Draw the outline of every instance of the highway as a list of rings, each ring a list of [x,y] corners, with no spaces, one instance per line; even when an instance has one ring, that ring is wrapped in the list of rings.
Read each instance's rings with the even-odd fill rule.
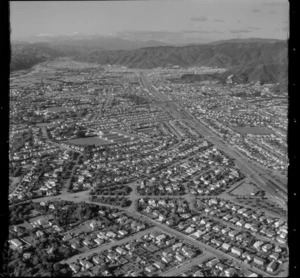
[[[269,173],[250,162],[247,158],[243,157],[240,153],[231,147],[225,145],[215,133],[208,128],[202,124],[188,111],[182,107],[179,103],[171,102],[169,98],[161,92],[153,87],[145,77],[141,71],[139,75],[140,84],[145,87],[162,102],[165,102],[165,106],[175,116],[179,118],[186,119],[196,127],[197,131],[218,148],[231,157],[235,159],[236,163],[240,168],[244,174],[254,181],[260,187],[273,197],[273,199],[277,202],[282,206],[284,201],[281,195],[278,194],[276,190],[282,190],[282,187],[270,177]],[[274,181],[270,184],[269,180]],[[169,103],[166,103],[168,101],[169,99]]]
[[[222,142],[219,137],[208,128],[199,122],[190,112],[183,108],[180,104],[170,100],[167,96],[152,86],[142,73],[139,73],[139,80],[142,86],[155,96],[162,104],[169,111],[177,118],[188,121],[190,125],[194,126],[199,134],[203,135],[207,141],[211,142],[219,149],[233,158],[244,174],[254,181],[258,185],[272,196],[280,198],[276,190],[279,184],[275,183],[269,183],[269,173],[265,170],[251,163],[246,159],[236,150]],[[129,208],[118,208],[135,217],[156,226],[118,241],[109,243],[92,249],[68,259],[67,262],[75,261],[76,259],[90,255],[96,252],[100,252],[136,238],[140,237],[144,234],[157,228],[171,235],[182,239],[191,245],[199,248],[203,251],[203,255],[193,259],[183,264],[178,268],[172,269],[162,275],[166,276],[175,275],[186,270],[190,267],[209,255],[219,258],[225,258],[236,263],[240,268],[249,269],[263,276],[271,276],[265,272],[223,252],[186,235],[168,226],[158,222],[134,210],[132,206]],[[89,199],[89,192],[85,191],[71,194],[66,192],[56,198],[78,202],[85,201],[85,202],[113,208],[117,206],[92,202]],[[32,200],[38,202],[54,199],[52,196]],[[62,148],[70,149],[55,142],[51,142],[48,138],[48,141]],[[111,91],[110,89],[107,96],[106,103],[110,101],[110,97]],[[133,202],[137,197],[132,192]],[[229,223],[224,223],[227,227]]]

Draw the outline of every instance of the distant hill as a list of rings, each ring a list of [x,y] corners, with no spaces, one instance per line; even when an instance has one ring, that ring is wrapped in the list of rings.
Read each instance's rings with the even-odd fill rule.
[[[76,57],[78,60],[93,61],[103,64],[118,64],[138,68],[145,68],[164,67],[170,65],[178,65],[183,67],[194,66],[213,66],[227,68],[238,66],[265,64],[283,64],[287,63],[287,44],[283,41],[278,42],[240,43],[225,43],[210,45],[205,44],[180,47],[165,46],[163,47],[151,47],[125,51],[98,51],[97,56],[95,51],[92,58],[84,54]]]
[[[226,43],[266,43],[279,42],[283,40],[275,39],[257,38],[247,38],[245,39],[231,39],[214,41],[210,42],[202,43],[194,43],[196,42],[190,43],[183,43],[175,45],[173,46],[181,46],[179,47],[187,46],[203,44],[208,45],[216,45]]]
[[[85,35],[77,33],[71,35],[51,36],[46,34],[42,34],[37,36],[33,36],[25,40],[31,43],[44,42],[51,46],[59,47],[63,46],[68,46],[78,50],[81,47],[86,50],[98,49],[111,50],[129,50],[147,47],[166,46],[167,44],[163,42],[154,40],[141,41],[125,39],[112,36],[90,35]]]
[[[30,44],[28,43],[20,43],[11,45],[11,55],[10,70],[13,71],[26,69],[30,68],[36,64],[47,61],[47,60],[63,56],[66,54],[61,51],[48,46],[47,44],[43,43]]]
[[[226,81],[226,77],[219,73],[216,73],[212,74],[183,74],[181,77],[177,78],[171,78],[167,79],[174,83],[190,83],[206,81],[217,81],[221,83],[225,83]]]
[[[91,60],[98,52],[108,50],[129,50],[145,47],[166,45],[165,43],[153,40],[143,41],[132,41],[113,37],[93,36],[85,36],[78,34],[75,35],[65,36],[57,36],[53,37],[48,35],[35,36],[28,39],[28,41],[20,41],[12,42],[12,50],[11,65],[10,67],[11,71],[27,69],[38,63],[46,61],[48,59],[64,56],[88,56]]]
[[[237,67],[227,71],[226,74],[227,76],[231,74],[233,74],[233,75],[236,80],[236,83],[244,83],[238,81],[239,77],[243,76],[247,76],[247,81],[245,82],[255,82],[260,81],[262,84],[267,83],[276,83],[282,81],[286,78],[288,73],[287,70],[287,63],[282,64],[278,63],[276,64],[262,64],[242,66]],[[235,81],[234,79],[232,80]]]
[[[263,83],[277,83],[287,78],[287,41],[258,39],[238,40],[232,40],[221,42],[215,42],[211,44],[192,45],[180,47],[166,46],[149,47],[129,50],[106,50],[98,46],[95,40],[90,41],[77,39],[77,41],[70,40],[60,41],[53,41],[45,43],[21,44],[12,46],[12,53],[11,70],[23,69],[28,68],[37,63],[50,59],[63,56],[71,56],[74,60],[103,64],[112,64],[123,65],[133,68],[139,68],[143,69],[176,65],[183,67],[198,66],[206,66],[224,68],[228,69],[225,73],[207,76],[202,78],[211,80],[215,77],[218,80],[226,78],[231,74],[236,82],[260,81]]]
[[[239,83],[255,81],[259,81],[263,83],[275,83],[287,78],[287,66],[288,62],[287,55],[287,44],[285,41],[269,40],[251,40],[246,43],[239,40],[234,40],[211,44],[193,45],[181,47],[172,47],[168,46],[162,47],[152,47],[126,51],[97,51],[92,54],[86,55],[80,55],[75,58],[82,61],[96,62],[102,64],[119,64],[134,68],[147,68],[164,67],[172,65],[178,65],[183,67],[196,66],[205,66],[227,68],[228,70],[223,75],[217,74],[207,75],[196,78],[203,80],[223,80],[230,75],[233,75],[233,81]],[[188,79],[196,77],[185,77]]]
[[[215,44],[230,43],[266,43],[279,42],[283,40],[275,39],[257,38],[248,38],[246,39],[234,39],[224,40],[216,41],[208,43],[206,43],[211,45]]]
[[[184,74],[179,78],[168,79],[175,83],[190,83],[206,81],[217,81],[218,83],[225,84],[228,80],[229,76],[233,84],[246,84],[250,82],[259,82],[262,84],[276,84],[271,91],[278,93],[283,92],[287,92],[287,80],[288,82],[287,73],[287,64],[270,64],[268,65],[242,66],[235,67],[226,71],[223,73],[201,74]]]
[[[275,84],[273,88],[272,87],[271,91],[277,94],[280,94],[284,92],[287,93],[288,91],[288,79],[287,77],[282,79],[281,79],[279,83]]]

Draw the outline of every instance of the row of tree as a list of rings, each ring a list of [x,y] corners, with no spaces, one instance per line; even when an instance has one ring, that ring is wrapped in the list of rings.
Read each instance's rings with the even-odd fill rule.
[[[130,187],[122,185],[109,185],[98,184],[95,188],[94,187],[90,193],[92,195],[96,194],[97,195],[129,195],[132,190]]]
[[[22,251],[14,251],[9,248],[7,256],[6,273],[10,276],[17,277],[32,276],[55,277],[67,276],[71,276],[71,270],[67,264],[60,264],[59,261],[68,258],[73,255],[74,255],[76,251],[70,248],[63,247],[61,244],[61,238],[55,237],[53,235],[47,236],[43,238],[35,238],[31,246]],[[24,253],[29,253],[30,257],[28,258],[24,257]]]
[[[70,224],[79,223],[93,218],[97,216],[98,216],[99,206],[93,204],[89,204],[81,202],[80,204],[76,203],[68,206],[63,209],[59,210],[55,210],[54,214],[53,212],[55,223],[60,226],[65,226]]]
[[[10,216],[9,221],[10,219],[10,225],[14,225],[22,223],[25,220],[29,217],[30,213],[31,210],[34,209],[34,204],[30,201],[31,202],[27,202],[20,204],[16,204],[9,207],[9,212]]]
[[[116,196],[118,197],[113,197],[95,196],[90,196],[90,198],[89,199],[94,202],[100,202],[98,203],[108,204],[116,206],[124,207],[128,207],[131,205],[132,201],[125,197],[121,196],[122,197]]]

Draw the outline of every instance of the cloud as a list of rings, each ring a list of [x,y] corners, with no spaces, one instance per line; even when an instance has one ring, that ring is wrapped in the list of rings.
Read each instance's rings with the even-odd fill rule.
[[[187,34],[191,34],[204,33],[208,33],[208,31],[198,30],[183,30],[179,32],[182,32],[180,33]]]
[[[256,13],[260,12],[260,10],[258,9],[252,9],[251,12]]]
[[[245,29],[252,30],[260,30],[260,28],[258,27],[248,27]]]
[[[244,33],[249,33],[257,30],[261,30],[260,29],[259,27],[248,26],[250,27],[247,27],[243,29],[230,30],[230,32],[235,34]]]
[[[179,32],[167,31],[161,31],[145,30],[126,30],[122,32],[123,34],[138,35],[166,35],[178,33]]]
[[[117,34],[128,37],[135,36],[141,37],[164,38],[177,37],[181,37],[185,34],[202,34],[217,33],[222,34],[223,32],[216,30],[210,30],[212,31],[204,30],[183,30],[175,32],[173,31],[159,31],[147,30],[143,31],[133,30],[126,30]]]
[[[184,42],[189,43],[191,40],[205,42],[209,41],[208,38],[209,37],[217,36],[219,34],[223,34],[223,32],[216,30],[202,30],[184,29],[186,30],[170,31],[165,31],[143,30],[125,30],[122,32],[117,32],[116,35],[121,38],[125,39],[134,40],[143,40],[141,41],[150,40],[156,40],[169,43],[180,43]]]
[[[182,32],[180,33],[187,34],[204,34],[215,33],[222,34],[223,32],[215,30],[210,31],[206,30],[183,30],[179,32]]]
[[[224,22],[224,20],[219,19],[215,19],[214,22]]]
[[[126,30],[122,32],[118,32],[117,35],[122,38],[132,40],[157,40],[167,42],[177,41],[181,41],[185,39],[185,34],[181,32],[165,31],[144,30],[138,31],[140,30]]]
[[[193,21],[197,21],[202,22],[207,21],[207,18],[205,16],[201,16],[199,17],[191,17],[190,19]]]
[[[282,28],[278,27],[274,29],[277,31],[281,31],[288,32],[289,31],[289,27],[280,27]]]
[[[181,39],[183,35],[182,34],[178,32],[166,31],[143,30],[139,31],[140,30],[125,30],[122,32],[117,32],[118,36],[126,39],[143,40],[149,40],[149,39],[166,41],[167,40]]]
[[[231,33],[236,34],[249,33],[253,31],[246,29],[241,29],[239,30],[230,30]]]
[[[287,6],[289,2],[287,1],[284,1],[280,2],[274,2],[276,3],[272,2],[266,2],[262,3],[263,5],[273,7],[280,7]]]

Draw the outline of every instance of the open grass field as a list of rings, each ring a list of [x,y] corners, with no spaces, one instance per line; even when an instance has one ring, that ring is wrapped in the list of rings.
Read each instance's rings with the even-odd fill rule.
[[[9,177],[10,181],[9,186],[9,193],[11,193],[18,184],[20,181],[20,177]]]
[[[11,74],[10,79],[11,85],[27,86],[33,83],[40,83],[42,79],[45,80],[49,78],[54,78],[57,71],[48,67],[46,66],[48,65],[39,65],[29,69],[15,72]]]
[[[46,109],[50,112],[57,112],[68,111],[73,110],[73,108],[67,107],[50,107]]]
[[[228,106],[224,105],[226,106],[219,106],[213,109],[214,111],[218,112],[223,111],[228,109]]]
[[[246,112],[246,110],[244,109],[239,109],[235,108],[231,110],[230,113],[232,114],[236,114],[240,112]]]
[[[272,134],[273,132],[270,130],[266,128],[262,127],[234,127],[233,129],[239,133],[245,135],[247,134],[262,135]]]
[[[117,134],[116,133],[128,136],[136,136],[129,133],[122,130],[111,129],[113,130],[109,131],[113,134]]]
[[[32,73],[34,74],[29,74],[11,79],[11,86],[18,86],[22,87],[23,86],[27,86],[33,83],[41,83],[41,80],[43,80],[43,82],[48,78],[53,77],[51,78],[55,77],[53,73],[42,73],[44,74],[36,73]],[[54,83],[56,82],[51,82]],[[49,81],[48,83],[50,83]]]
[[[251,183],[243,182],[242,184],[233,189],[230,193],[235,195],[244,196],[252,194],[250,193],[254,193],[254,194],[260,190],[257,186]]]
[[[37,123],[36,126],[40,127],[44,127],[54,125],[51,123]]]
[[[116,133],[122,134],[126,136],[129,136],[128,140],[131,138],[129,137],[140,138],[147,139],[147,138],[137,134],[134,134],[121,130],[112,129],[111,132]],[[147,131],[145,133],[149,132],[149,133],[153,131],[153,128],[146,128],[144,129],[139,130],[143,132],[145,131],[143,130]],[[157,130],[156,133],[158,134]]]
[[[66,141],[67,142],[72,143],[78,145],[94,145],[98,146],[107,144],[111,144],[112,143],[104,139],[102,139],[98,137],[86,137],[88,138],[84,138],[74,139]]]

